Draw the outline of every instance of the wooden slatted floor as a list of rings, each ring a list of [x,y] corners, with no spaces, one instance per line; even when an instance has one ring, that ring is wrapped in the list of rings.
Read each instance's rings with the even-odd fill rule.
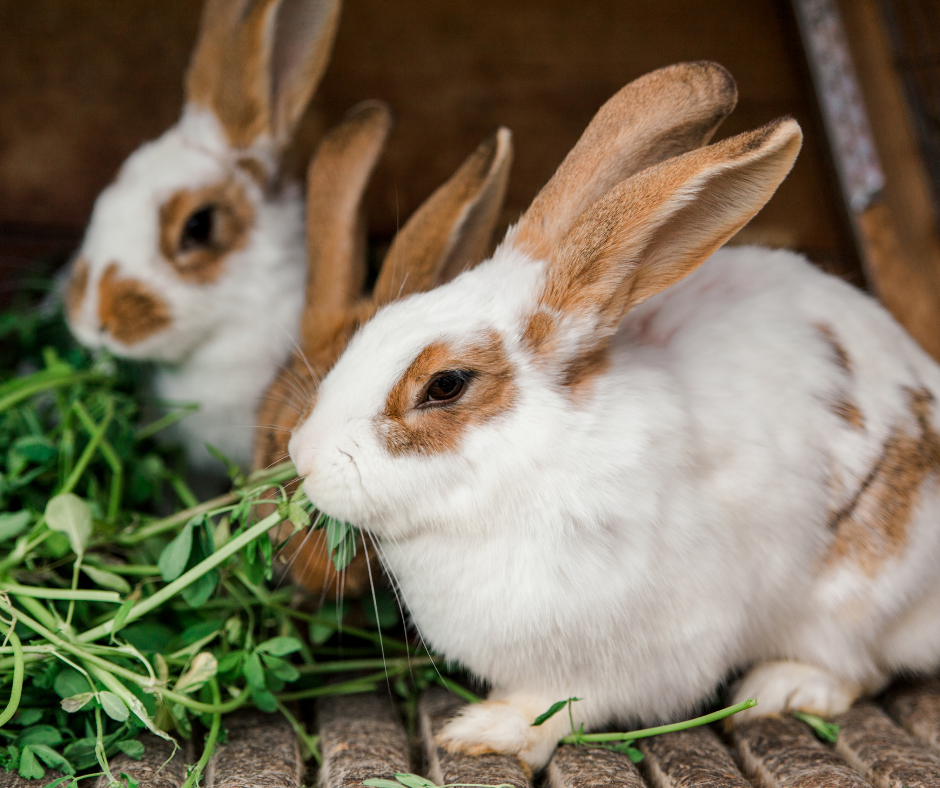
[[[297,788],[318,783],[322,788],[352,788],[371,776],[391,779],[396,772],[410,771],[426,775],[438,783],[510,784],[518,788],[859,788],[940,788],[940,680],[896,686],[877,702],[863,701],[835,720],[842,728],[834,746],[819,741],[807,726],[793,718],[768,718],[748,723],[725,735],[717,725],[639,741],[645,759],[636,766],[624,755],[607,750],[563,746],[557,750],[546,772],[535,781],[514,758],[496,755],[456,756],[435,747],[433,736],[463,702],[442,689],[430,689],[418,702],[417,742],[410,742],[399,714],[387,693],[323,699],[315,709],[323,762],[318,774],[305,770],[293,732],[281,716],[252,712],[235,716],[227,721],[228,741],[206,769],[204,788]],[[171,748],[159,739],[147,737],[145,757],[139,762],[120,755],[111,762],[114,773],[124,772],[141,781],[141,788],[178,788],[186,777],[182,757],[164,764]],[[13,773],[0,772],[0,788],[37,788],[51,779],[29,783]],[[94,788],[107,788],[101,778]]]

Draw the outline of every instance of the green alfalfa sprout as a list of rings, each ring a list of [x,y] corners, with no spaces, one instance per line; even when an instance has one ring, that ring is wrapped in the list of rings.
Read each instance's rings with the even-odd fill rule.
[[[559,744],[599,747],[624,753],[635,763],[640,762],[644,757],[642,752],[632,745],[636,740],[697,727],[715,722],[757,705],[756,699],[751,699],[699,717],[681,722],[627,732],[584,734],[583,723],[576,731],[573,718],[572,704],[582,699],[575,697],[570,697],[565,700],[555,702],[550,708],[536,718],[531,726],[539,726],[564,709],[568,708],[571,733],[559,740]]]
[[[817,715],[799,711],[793,711],[792,716],[809,726],[820,740],[830,743],[836,743],[838,736],[841,727],[836,723],[829,722]]]

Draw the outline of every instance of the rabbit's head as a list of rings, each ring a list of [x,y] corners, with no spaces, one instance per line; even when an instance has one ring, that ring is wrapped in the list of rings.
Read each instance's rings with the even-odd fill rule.
[[[252,309],[263,309],[280,290],[303,287],[303,211],[298,187],[284,183],[279,170],[281,156],[326,66],[339,18],[340,0],[207,0],[197,43],[185,78],[186,101],[180,121],[156,140],[142,146],[125,161],[114,180],[98,198],[82,245],[74,261],[64,295],[68,322],[78,339],[90,347],[103,346],[121,356],[179,363],[207,337],[221,333],[228,322],[251,320]]]
[[[384,259],[371,296],[363,293],[366,265],[361,199],[392,124],[388,110],[379,102],[366,102],[353,109],[342,123],[328,133],[316,151],[308,170],[307,229],[308,279],[298,352],[285,364],[262,400],[255,449],[255,466],[260,469],[287,458],[290,433],[316,397],[316,387],[342,353],[350,337],[381,305],[431,288],[485,258],[504,199],[512,156],[511,137],[507,129],[498,129],[475,150],[448,181],[432,194],[416,211],[396,235]],[[319,531],[298,537],[285,549],[295,579],[310,590],[341,589]],[[347,571],[341,588],[345,594],[356,595],[367,587],[368,571],[363,551]]]
[[[329,514],[391,539],[422,533],[511,527],[499,517],[523,500],[536,509],[565,497],[564,460],[552,455],[566,442],[551,428],[583,412],[584,440],[595,440],[599,467],[603,465],[604,436],[590,436],[595,381],[611,371],[610,341],[627,310],[689,274],[757,212],[790,169],[801,144],[800,128],[789,118],[700,149],[734,105],[734,86],[724,69],[708,64],[686,64],[657,71],[626,86],[600,110],[582,137],[491,259],[437,289],[386,306],[352,338],[346,351],[320,385],[312,410],[292,438],[289,448],[309,498]],[[568,490],[565,504],[577,512],[580,498],[591,491]],[[619,390],[626,403],[631,395],[628,376]]]

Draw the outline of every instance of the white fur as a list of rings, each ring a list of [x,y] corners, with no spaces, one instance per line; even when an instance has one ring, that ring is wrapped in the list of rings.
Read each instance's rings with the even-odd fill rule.
[[[182,440],[193,463],[204,466],[214,461],[203,447],[208,441],[241,465],[249,465],[259,400],[296,340],[306,277],[303,229],[303,207],[299,187],[292,183],[272,197],[234,163],[243,152],[232,150],[213,114],[188,106],[179,123],[158,139],[141,147],[126,160],[114,182],[99,195],[80,252],[91,268],[86,294],[79,313],[69,323],[78,340],[91,347],[105,347],[119,356],[156,361],[155,395],[166,400],[199,403],[200,410],[177,427],[175,438]],[[159,208],[173,193],[218,182],[235,176],[254,207],[254,222],[247,245],[225,257],[223,274],[212,284],[185,282],[159,251]],[[119,277],[141,280],[170,305],[172,325],[130,346],[119,342],[102,329],[98,317],[98,283],[109,264],[117,263]]]
[[[864,687],[875,687],[892,671],[940,664],[940,496],[928,479],[901,557],[888,559],[873,578],[849,562],[827,568],[821,561],[833,537],[826,521],[859,487],[895,426],[915,431],[904,386],[940,393],[940,369],[875,301],[789,252],[746,247],[721,250],[692,275],[628,313],[613,341],[611,366],[575,401],[530,356],[520,339],[545,277],[546,263],[525,258],[507,241],[490,260],[439,289],[389,305],[358,333],[319,389],[315,409],[293,437],[290,449],[310,498],[328,513],[371,530],[419,631],[432,648],[491,682],[492,697],[446,728],[441,739],[455,749],[487,748],[517,754],[535,767],[544,764],[569,722],[562,714],[540,728],[528,727],[534,716],[555,701],[576,695],[575,724],[648,723],[687,714],[734,671],[765,662],[784,661],[745,678],[742,690],[758,692],[762,713],[782,710],[792,701],[823,713],[841,710]],[[510,411],[465,432],[456,454],[392,456],[377,433],[387,395],[408,365],[430,342],[472,342],[491,329],[501,334],[512,364],[517,396]],[[864,415],[864,430],[851,427],[827,406],[839,394],[848,394]],[[831,325],[853,362],[849,374],[836,363],[816,323]],[[841,494],[828,487],[833,476],[842,482]]]

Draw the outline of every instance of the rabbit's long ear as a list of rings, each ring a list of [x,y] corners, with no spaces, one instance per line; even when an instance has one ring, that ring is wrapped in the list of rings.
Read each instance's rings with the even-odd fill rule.
[[[232,146],[237,149],[245,149],[260,141],[270,142],[278,149],[287,143],[327,65],[338,25],[341,0],[206,0],[199,35],[186,77],[187,100],[196,105],[209,108],[219,120]]]
[[[383,149],[392,125],[392,115],[387,106],[379,101],[367,101],[354,107],[342,122],[323,138],[308,167],[306,228],[307,236],[308,278],[305,306],[301,322],[301,342],[305,349],[312,349],[317,343],[319,332],[331,330],[345,320],[351,308],[360,299],[366,271],[366,260],[361,205],[366,186]]]
[[[481,261],[486,255],[505,195],[512,158],[511,131],[500,127],[470,155],[452,177],[433,193],[417,210],[397,234],[384,260],[374,291],[374,304],[380,305],[406,295],[427,290]]]
[[[647,169],[616,186],[583,213],[553,251],[538,311],[530,319],[528,336],[536,346],[557,331],[567,335],[582,356],[603,349],[628,309],[687,276],[759,211],[791,169],[801,146],[802,132],[794,119],[785,117],[758,129],[683,155]]]
[[[513,244],[537,258],[546,258],[582,212],[617,184],[643,169],[706,144],[722,121],[733,109],[737,100],[736,84],[728,71],[716,63],[703,61],[677,64],[654,71],[629,83],[601,107],[577,143],[516,225]]]

